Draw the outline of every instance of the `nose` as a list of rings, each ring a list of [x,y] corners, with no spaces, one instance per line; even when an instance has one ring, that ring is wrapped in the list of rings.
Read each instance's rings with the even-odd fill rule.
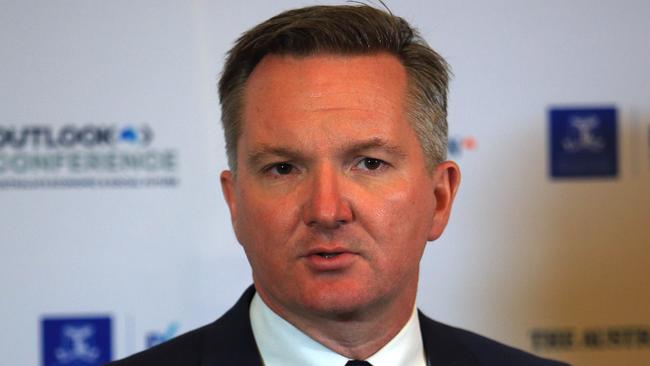
[[[310,178],[308,184],[306,191],[306,198],[302,209],[303,221],[308,226],[317,228],[334,229],[352,221],[354,217],[350,203],[343,193],[341,189],[344,185],[344,178],[335,168],[328,166],[318,168]]]

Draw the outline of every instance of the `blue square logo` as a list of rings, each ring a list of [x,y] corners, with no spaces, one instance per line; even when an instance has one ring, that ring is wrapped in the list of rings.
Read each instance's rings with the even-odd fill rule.
[[[100,366],[110,361],[112,357],[111,336],[111,319],[107,317],[77,317],[73,318],[45,318],[41,321],[42,343],[42,366]]]
[[[618,173],[617,112],[614,107],[604,107],[602,108],[565,108],[551,109],[549,113],[550,135],[550,173],[553,178],[587,177],[616,177]]]

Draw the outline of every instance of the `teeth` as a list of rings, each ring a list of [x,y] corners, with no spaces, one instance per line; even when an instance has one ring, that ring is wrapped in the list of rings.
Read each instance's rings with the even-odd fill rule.
[[[338,254],[334,253],[321,253],[320,256],[326,259],[330,259],[336,256]]]

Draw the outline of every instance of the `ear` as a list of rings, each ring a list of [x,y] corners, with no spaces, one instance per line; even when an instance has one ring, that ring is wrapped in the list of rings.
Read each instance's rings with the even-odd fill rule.
[[[452,161],[445,161],[437,166],[433,174],[434,192],[436,205],[434,215],[432,226],[427,239],[431,241],[438,239],[446,226],[450,215],[453,201],[460,183],[460,171],[458,166]]]
[[[233,227],[236,228],[237,214],[235,194],[234,180],[236,179],[235,175],[229,170],[224,170],[220,175],[220,179],[222,191],[225,200],[229,208],[231,216],[231,220]]]

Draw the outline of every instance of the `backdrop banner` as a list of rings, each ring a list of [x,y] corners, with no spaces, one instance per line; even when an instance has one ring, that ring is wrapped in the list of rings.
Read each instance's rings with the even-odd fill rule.
[[[0,4],[0,201],[1,205],[0,314],[5,331],[0,334],[0,364],[10,366],[96,365],[143,350],[219,317],[252,281],[244,252],[235,239],[219,183],[219,172],[227,168],[215,85],[227,50],[243,31],[283,10],[314,3],[310,1],[61,1],[8,1]],[[647,1],[434,1],[386,1],[391,10],[418,27],[426,40],[451,64],[454,74],[449,95],[450,157],[458,163],[464,176],[450,223],[442,238],[429,244],[422,262],[418,306],[439,321],[472,330],[539,355],[586,366],[647,365],[650,358],[650,60]]]

